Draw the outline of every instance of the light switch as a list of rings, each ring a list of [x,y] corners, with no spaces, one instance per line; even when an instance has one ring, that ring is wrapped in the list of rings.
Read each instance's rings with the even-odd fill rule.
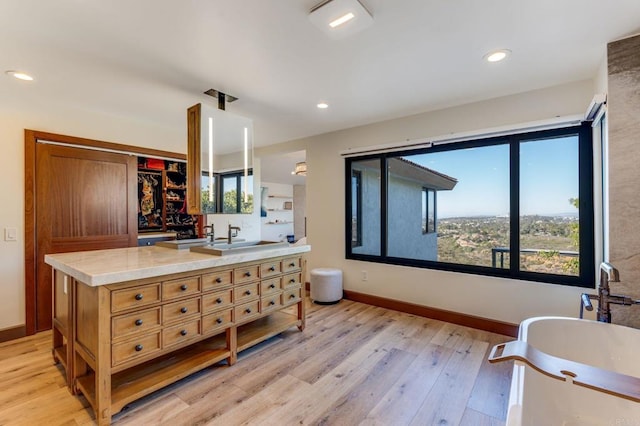
[[[17,229],[12,227],[7,227],[9,228],[5,228],[5,241],[17,241]]]

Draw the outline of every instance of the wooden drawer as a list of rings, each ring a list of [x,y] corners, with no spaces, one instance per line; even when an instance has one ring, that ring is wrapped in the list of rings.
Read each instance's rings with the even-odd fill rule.
[[[301,287],[296,287],[298,288],[291,288],[284,291],[282,295],[282,305],[285,306],[295,303],[299,302],[301,299]]]
[[[289,274],[282,277],[282,288],[285,289],[301,285],[301,273],[295,273],[293,274]]]
[[[161,309],[158,305],[158,307],[148,309],[137,312],[116,316],[112,318],[112,339],[116,340],[141,333],[144,333],[161,326]]]
[[[196,295],[200,293],[200,277],[188,277],[186,278],[162,282],[162,301],[172,300],[188,296]]]
[[[205,292],[217,289],[220,289],[229,286],[233,283],[232,278],[232,270],[224,270],[226,271],[215,272],[210,274],[206,274],[202,276],[202,291]]]
[[[234,323],[239,324],[248,321],[258,316],[259,316],[259,309],[260,301],[255,299],[255,301],[234,307]]]
[[[260,303],[260,312],[263,313],[280,308],[282,306],[281,293],[275,293],[277,294],[272,294],[261,298]]]
[[[200,318],[191,321],[175,325],[164,329],[162,333],[163,339],[163,349],[182,344],[200,336]]]
[[[115,313],[130,309],[144,307],[155,303],[160,302],[160,282],[151,284],[124,289],[111,291],[111,311]]]
[[[204,314],[211,312],[229,307],[233,304],[233,290],[230,288],[220,292],[210,293],[202,296],[202,310]]]
[[[265,296],[270,294],[279,293],[281,288],[281,278],[280,277],[261,281],[260,286],[260,295]]]
[[[300,270],[302,263],[301,258],[302,257],[298,256],[296,257],[284,258],[282,261],[282,272],[285,273],[296,271]]]
[[[216,331],[222,330],[232,325],[233,321],[232,319],[233,309],[226,309],[228,310],[219,311],[202,317],[202,335],[215,334]]]
[[[112,345],[112,367],[114,367],[147,355],[151,354],[160,350],[160,341],[161,331],[159,330],[151,334],[144,334],[135,339],[130,340]]]
[[[272,260],[274,261],[264,263],[260,265],[260,278],[267,278],[279,275],[282,271],[281,264],[280,260]]]
[[[259,265],[254,265],[233,269],[233,281],[235,285],[251,282],[259,279],[259,272],[260,268]]]
[[[200,297],[196,297],[163,305],[162,310],[162,323],[166,325],[171,322],[177,320],[185,319],[201,313],[201,301]]]
[[[259,283],[255,283],[247,284],[242,286],[238,286],[233,289],[234,293],[233,298],[235,304],[241,304],[259,298]]]

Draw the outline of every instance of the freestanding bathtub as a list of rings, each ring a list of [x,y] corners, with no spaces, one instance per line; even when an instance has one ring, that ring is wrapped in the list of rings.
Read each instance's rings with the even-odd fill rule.
[[[514,365],[506,425],[546,426],[557,425],[640,426],[640,403],[599,391],[550,377],[517,360]],[[587,320],[559,317],[538,317],[524,320],[520,326],[518,339],[547,354],[630,376],[640,379],[640,330],[626,327]]]

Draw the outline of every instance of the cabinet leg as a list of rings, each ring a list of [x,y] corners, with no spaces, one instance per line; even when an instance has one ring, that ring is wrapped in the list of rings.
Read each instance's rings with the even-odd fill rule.
[[[226,342],[227,348],[230,352],[230,355],[227,360],[229,366],[234,365],[237,361],[237,327],[234,326],[227,329],[226,332]]]
[[[304,331],[306,320],[305,309],[305,305],[306,301],[305,297],[302,297],[301,301],[297,304],[298,317],[299,323],[298,328],[300,332]]]

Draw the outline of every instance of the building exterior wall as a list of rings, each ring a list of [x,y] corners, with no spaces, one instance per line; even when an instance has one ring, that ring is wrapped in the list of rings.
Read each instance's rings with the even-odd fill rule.
[[[388,256],[437,261],[438,252],[437,245],[437,233],[422,233],[422,185],[401,178],[392,174],[389,178],[389,216],[394,219],[388,221]]]

